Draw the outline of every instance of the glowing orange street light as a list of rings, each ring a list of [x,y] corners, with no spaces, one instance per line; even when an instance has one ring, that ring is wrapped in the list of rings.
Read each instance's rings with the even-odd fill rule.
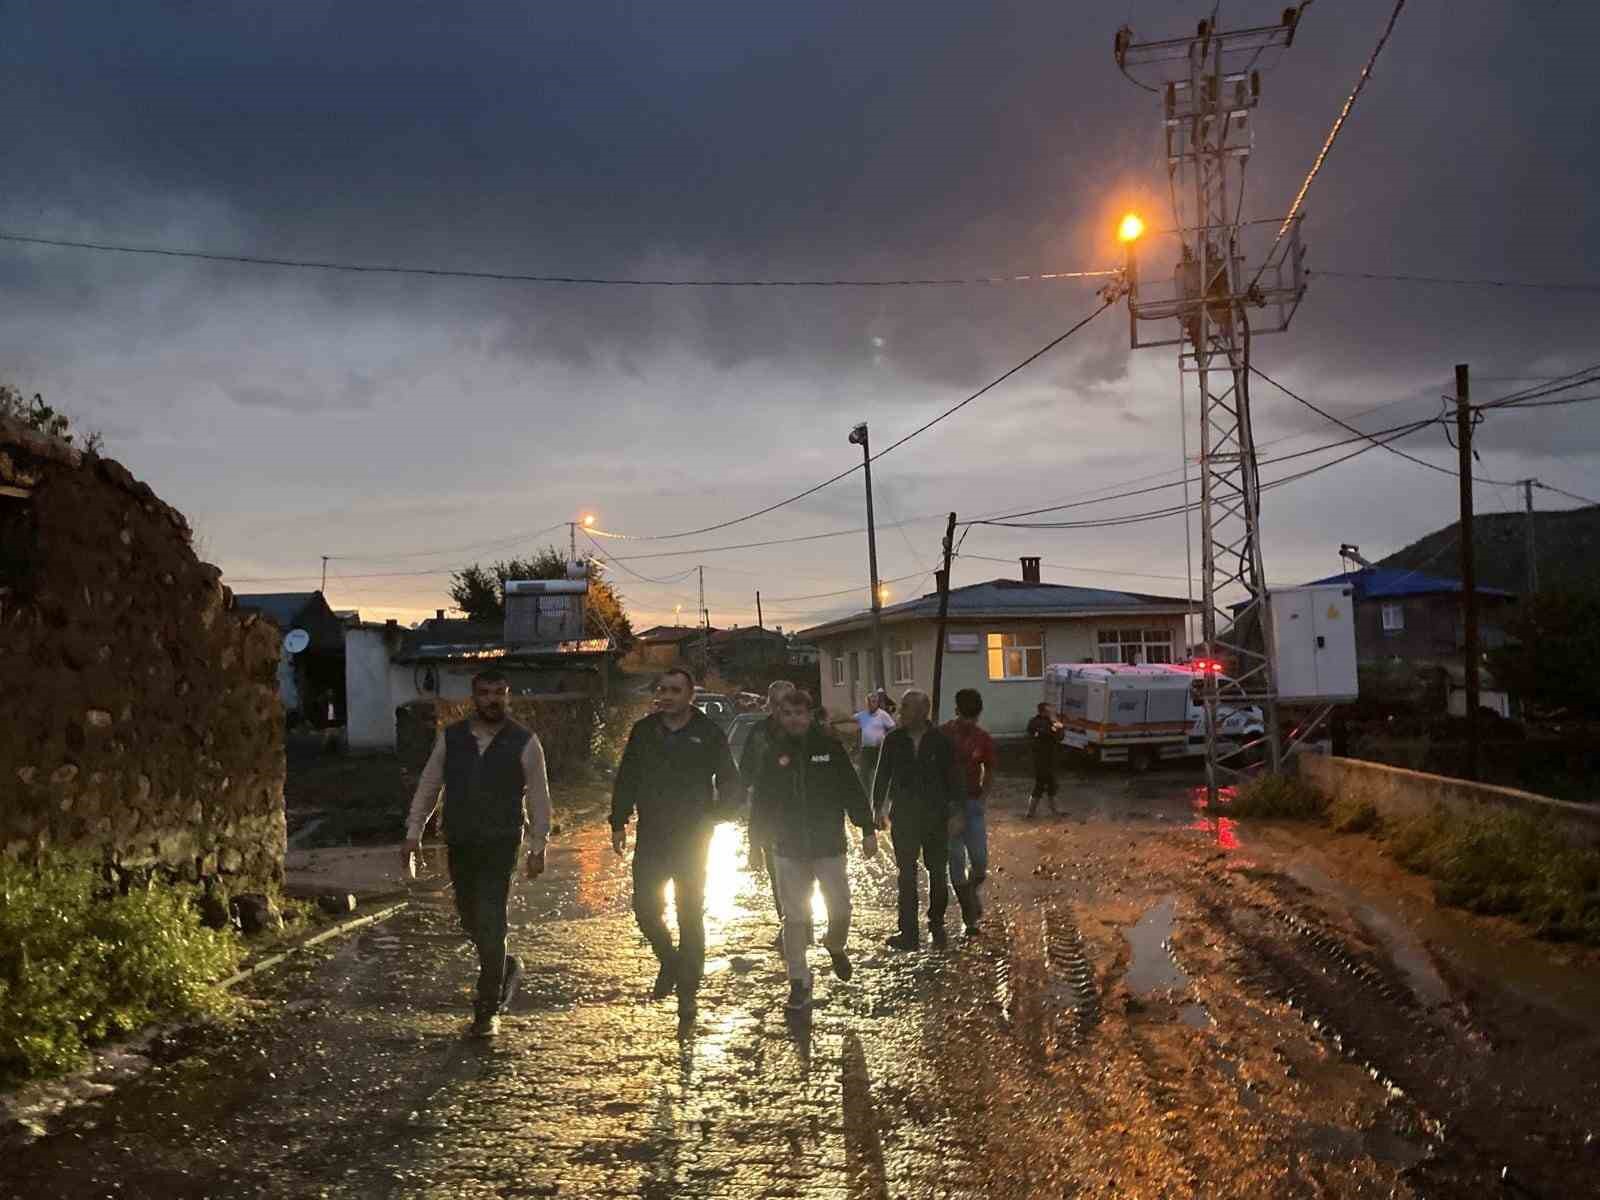
[[[593,528],[596,522],[596,517],[592,514],[585,514],[582,518],[582,523],[585,528]]]
[[[1131,212],[1123,216],[1118,226],[1117,233],[1118,240],[1124,243],[1132,243],[1141,237],[1145,231],[1145,224],[1139,216]]]

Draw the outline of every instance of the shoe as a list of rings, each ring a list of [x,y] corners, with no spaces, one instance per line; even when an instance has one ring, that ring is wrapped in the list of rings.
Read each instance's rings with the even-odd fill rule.
[[[812,991],[810,987],[797,980],[790,982],[789,995],[785,1005],[786,1011],[793,1013],[807,1011],[812,1005]]]
[[[523,977],[524,969],[523,963],[518,956],[508,954],[506,957],[498,1010],[501,1014],[507,1012]]]
[[[917,936],[900,933],[886,938],[886,944],[893,949],[905,951],[917,951],[920,947],[920,941]]]
[[[500,1031],[500,1023],[498,1015],[494,1013],[482,1013],[475,1018],[470,1028],[469,1035],[474,1038],[487,1039],[497,1036]]]
[[[978,937],[981,931],[979,926],[976,922],[968,923],[964,926],[964,935],[968,938],[974,938]]]
[[[661,964],[651,992],[651,999],[657,1001],[665,999],[675,992],[678,986],[677,969],[676,962],[669,961]]]
[[[835,977],[841,981],[848,981],[854,972],[852,964],[845,951],[835,951],[830,950],[829,954]]]
[[[940,949],[944,949],[947,944],[947,935],[943,926],[935,926],[930,928],[930,934],[932,942],[935,948]]]

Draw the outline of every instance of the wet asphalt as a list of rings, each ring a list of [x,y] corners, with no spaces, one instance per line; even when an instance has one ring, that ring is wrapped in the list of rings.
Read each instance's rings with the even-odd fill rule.
[[[719,827],[708,888],[708,968],[696,1021],[681,1027],[673,1003],[647,999],[655,964],[631,920],[629,875],[598,825],[576,830],[552,846],[547,877],[514,889],[511,942],[527,973],[498,1040],[466,1039],[474,961],[456,927],[437,854],[404,912],[256,984],[241,1018],[177,1038],[153,1052],[151,1068],[54,1123],[47,1137],[5,1151],[0,1194],[31,1197],[940,1197],[1437,1196],[1485,1194],[1493,1154],[1429,1177],[1448,1144],[1437,1110],[1339,1040],[1286,980],[1298,963],[1340,995],[1355,986],[1309,952],[1278,961],[1281,901],[1260,864],[1240,860],[1239,831],[1195,812],[1188,779],[1160,778],[1103,782],[1079,790],[1065,819],[1022,820],[1022,789],[1007,780],[991,803],[992,871],[983,933],[965,940],[952,908],[950,947],[905,955],[882,946],[894,929],[892,861],[852,858],[854,979],[834,980],[820,945],[813,949],[818,1007],[803,1019],[784,1012],[785,984],[767,885],[745,873],[742,831]],[[1395,1031],[1432,1018],[1414,996],[1372,990],[1371,1004],[1392,1004]],[[1380,959],[1371,974],[1404,990],[1405,972]]]

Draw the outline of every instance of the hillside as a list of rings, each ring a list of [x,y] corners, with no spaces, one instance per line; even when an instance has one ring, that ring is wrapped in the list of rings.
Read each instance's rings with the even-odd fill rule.
[[[1600,505],[1560,511],[1535,512],[1533,516],[1540,589],[1600,593]],[[1520,513],[1479,513],[1473,523],[1478,583],[1519,593],[1527,591],[1526,516]],[[1432,533],[1379,561],[1378,566],[1422,571],[1452,578],[1459,576],[1459,521]]]

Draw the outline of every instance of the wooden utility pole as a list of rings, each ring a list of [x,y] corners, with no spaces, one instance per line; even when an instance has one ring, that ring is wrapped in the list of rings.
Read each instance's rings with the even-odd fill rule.
[[[327,573],[327,566],[330,556],[323,555],[321,558],[322,569],[320,590],[325,594]]]
[[[881,620],[882,590],[878,571],[875,532],[875,517],[872,488],[871,457],[867,422],[862,422],[853,428],[848,442],[860,445],[863,456],[871,596],[870,609],[873,642],[872,659],[874,689],[880,692],[885,690],[886,678],[884,668],[884,646]]]
[[[953,538],[957,517],[955,511],[948,515],[947,529],[943,542],[943,554],[942,567],[936,574],[936,583],[939,600],[932,686],[930,722],[936,723],[939,719],[943,661],[945,650],[950,584],[950,574],[953,551]]]
[[[705,604],[704,577],[704,569],[702,565],[697,568],[699,584],[699,602],[702,638],[701,642],[702,652],[701,673],[702,677],[709,673],[710,665],[709,642],[709,614]]]
[[[1460,520],[1460,569],[1463,594],[1465,705],[1467,749],[1465,768],[1466,778],[1474,780],[1479,779],[1479,640],[1474,538],[1473,454],[1472,447],[1473,414],[1470,403],[1469,368],[1466,363],[1455,366],[1456,423],[1459,460]]]
[[[755,594],[757,614],[757,629],[764,629],[761,599],[761,594],[758,589]]]
[[[1527,593],[1530,597],[1538,591],[1538,576],[1533,489],[1537,481],[1530,478],[1523,481],[1525,500],[1525,544]]]

